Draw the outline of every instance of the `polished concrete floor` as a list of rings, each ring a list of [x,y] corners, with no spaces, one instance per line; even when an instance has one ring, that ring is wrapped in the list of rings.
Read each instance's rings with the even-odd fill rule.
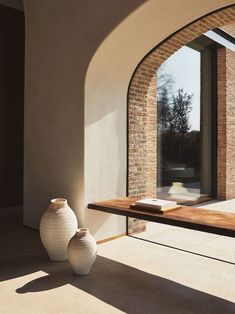
[[[184,314],[188,313],[213,314],[229,314],[235,313],[235,264],[232,258],[235,251],[235,239],[224,238],[221,244],[221,248],[228,246],[233,253],[225,259],[216,257],[217,246],[211,247],[211,251],[193,252],[189,246],[183,249],[178,245],[184,241],[189,242],[190,236],[192,241],[197,241],[197,233],[189,230],[184,230],[185,234],[175,244],[177,234],[171,234],[172,243],[169,238],[165,244],[161,237],[159,245],[149,242],[130,237],[125,237],[99,245],[97,260],[88,276],[74,276],[68,262],[50,263],[40,241],[38,232],[21,226],[19,212],[13,209],[0,212],[0,313],[25,314],[30,313],[77,313],[81,314],[98,313],[129,313]],[[160,225],[155,224],[159,234],[163,231]],[[200,249],[200,241],[197,242]]]
[[[235,199],[231,199],[229,200],[224,201],[216,200],[212,200],[208,202],[203,203],[199,206],[196,207],[203,208],[204,208],[217,211],[221,211],[229,213],[231,213],[235,214]]]
[[[233,263],[235,267],[235,238],[223,236],[217,234],[213,234],[209,233],[186,229],[168,225],[154,223],[148,222],[147,225],[146,231],[134,235],[135,237],[143,240],[147,240],[153,242],[158,245],[163,245],[170,248],[179,250],[187,252],[191,254],[203,255],[204,256],[212,259],[212,258],[226,262]]]

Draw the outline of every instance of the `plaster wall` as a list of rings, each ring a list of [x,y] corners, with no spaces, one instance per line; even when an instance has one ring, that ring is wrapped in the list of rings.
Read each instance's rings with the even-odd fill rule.
[[[206,0],[199,6],[197,0],[186,0],[112,1],[108,0],[92,1],[67,1],[45,0],[37,1],[25,0],[26,32],[26,79],[25,102],[25,149],[24,172],[24,224],[34,227],[38,227],[40,217],[50,198],[57,196],[66,197],[79,218],[79,222],[89,227],[97,240],[125,232],[125,218],[101,213],[86,209],[86,203],[94,201],[126,195],[126,101],[128,85],[135,67],[145,54],[166,37],[186,24],[216,9],[233,3],[233,1],[216,0],[214,1]]]
[[[90,61],[99,44],[116,25],[139,5],[142,1],[132,1],[127,4],[125,0],[117,1],[102,0],[98,2],[81,0],[81,1],[68,0],[64,1],[50,0],[43,0],[37,1],[25,0],[26,46],[25,95],[24,166],[24,224],[38,229],[41,215],[47,206],[51,198],[58,197],[66,197],[70,205],[76,212],[80,225],[83,223],[84,201],[84,87],[87,68]]]

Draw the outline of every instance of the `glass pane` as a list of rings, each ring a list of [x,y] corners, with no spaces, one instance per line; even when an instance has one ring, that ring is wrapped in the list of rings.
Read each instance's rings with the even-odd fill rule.
[[[210,144],[211,140],[210,121],[211,117],[209,98],[201,94],[201,81],[203,77],[201,69],[202,60],[201,53],[191,48],[184,46],[167,60],[159,69],[157,73],[157,84],[158,120],[157,131],[158,135],[157,142],[157,192],[158,198],[169,199],[175,199],[186,202],[196,202],[204,200],[211,194],[211,151]],[[205,98],[202,107],[202,101],[203,97]]]

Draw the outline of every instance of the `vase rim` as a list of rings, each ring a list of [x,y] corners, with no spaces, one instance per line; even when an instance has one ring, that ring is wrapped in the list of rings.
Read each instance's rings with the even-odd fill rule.
[[[76,232],[76,233],[80,235],[84,235],[88,232],[88,228],[78,228]]]
[[[67,199],[63,198],[55,198],[51,200],[52,203],[57,204],[66,203],[67,201]]]
[[[67,206],[67,200],[64,198],[55,198],[51,200],[50,207],[52,209],[57,209],[55,210],[59,209],[64,208]]]

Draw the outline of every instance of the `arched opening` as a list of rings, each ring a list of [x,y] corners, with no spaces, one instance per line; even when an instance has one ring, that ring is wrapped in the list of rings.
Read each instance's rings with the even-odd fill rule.
[[[185,27],[166,40],[155,48],[146,56],[143,59],[137,67],[133,75],[129,86],[128,97],[128,196],[153,196],[157,194],[157,185],[160,181],[161,174],[160,167],[161,160],[159,152],[160,146],[158,141],[159,137],[157,130],[157,121],[159,112],[157,109],[157,92],[158,82],[156,74],[161,65],[172,55],[182,47],[190,43],[191,47],[202,43],[199,43],[201,35],[207,33],[211,47],[214,41],[211,42],[207,32],[216,29],[216,34],[225,32],[228,36],[233,35],[231,32],[231,26],[235,18],[235,11],[234,6],[219,10],[200,19]],[[206,84],[201,84],[201,109],[204,110],[203,115],[205,118],[206,110],[206,103],[210,102],[211,110],[215,110],[215,103],[219,103],[217,112],[213,112],[211,121],[210,132],[217,129],[218,136],[209,139],[203,136],[201,141],[202,151],[200,158],[204,160],[198,165],[198,169],[187,166],[188,171],[201,173],[201,186],[204,185],[201,195],[206,189],[211,198],[212,195],[222,199],[227,199],[235,196],[232,190],[233,175],[230,170],[230,178],[225,177],[231,167],[227,161],[235,154],[231,150],[233,143],[226,130],[226,125],[231,127],[233,125],[232,121],[228,121],[228,116],[224,116],[226,111],[231,109],[231,102],[223,97],[226,93],[232,95],[232,91],[227,91],[230,85],[229,76],[232,81],[231,73],[233,65],[232,60],[228,66],[229,59],[232,59],[233,51],[219,42],[215,42],[216,49],[213,50],[213,56],[209,56],[204,52],[201,56],[201,67],[204,62],[205,67],[201,73],[201,77],[208,82],[214,86],[209,87],[215,90],[218,83],[218,93],[209,96],[213,98],[209,100],[207,96],[203,100],[203,95],[208,95],[204,90]],[[209,82],[207,76],[208,71],[213,71],[208,68],[208,57],[210,60],[210,67],[212,62],[216,64],[217,69],[210,73],[211,78]],[[200,124],[205,130],[208,129],[208,123],[200,120]],[[130,221],[131,231],[135,229],[132,219]],[[208,143],[214,147],[208,150]],[[218,121],[215,121],[215,115],[218,115]],[[225,141],[227,145],[221,145]],[[144,229],[139,225],[140,229]]]
[[[170,6],[164,2],[158,2],[150,0],[146,2],[131,14],[110,33],[100,45],[93,56],[88,68],[86,76],[85,89],[85,164],[84,172],[85,178],[85,204],[92,203],[98,200],[113,199],[126,195],[127,179],[127,137],[128,131],[126,125],[127,116],[126,112],[127,96],[130,81],[137,64],[149,51],[175,31],[180,29],[185,25],[207,14],[228,4],[224,2],[203,2],[203,6],[198,6],[192,1],[172,2]],[[84,222],[98,239],[124,233],[126,229],[126,221],[120,216],[91,211],[84,209]],[[131,195],[131,179],[135,186],[145,191],[145,180],[135,180],[134,172],[139,176],[136,170],[144,167],[144,163],[133,163],[133,174],[129,180],[129,195]],[[129,149],[133,148],[133,159],[138,155],[141,160],[145,153],[145,148],[143,156],[135,152],[136,146],[130,141]],[[146,167],[145,171],[142,171],[142,178],[149,171],[150,167]],[[152,145],[149,141],[148,151],[152,153]],[[133,135],[133,140],[138,140],[138,135]],[[151,166],[155,168],[155,164],[153,159]],[[138,119],[142,115],[141,108],[140,110]],[[133,120],[133,129],[137,120]],[[153,182],[156,183],[156,177],[153,176]],[[154,82],[156,77],[150,75]],[[139,94],[140,102],[143,95]],[[151,122],[151,115],[147,117]],[[153,136],[153,143],[157,139]],[[151,111],[148,106],[149,114]],[[151,88],[148,93],[151,94]],[[154,119],[154,110],[152,110]]]

